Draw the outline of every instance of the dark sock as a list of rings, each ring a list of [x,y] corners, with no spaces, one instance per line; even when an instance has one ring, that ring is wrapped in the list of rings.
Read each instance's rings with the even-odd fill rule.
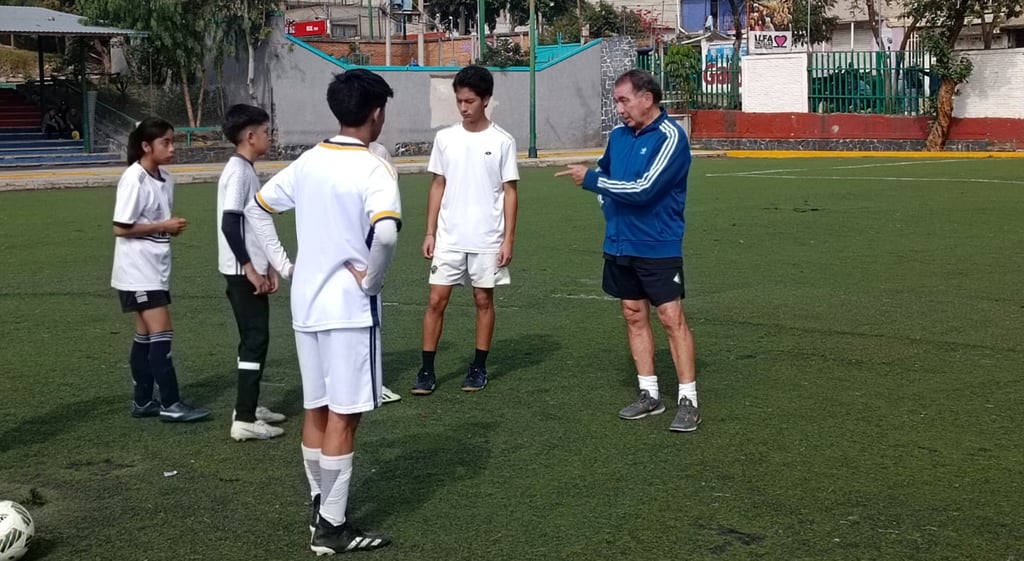
[[[133,383],[134,394],[133,398],[136,405],[143,406],[150,402],[153,397],[154,382],[149,361],[150,345],[149,335],[136,334],[130,352],[130,358],[129,362]]]
[[[149,360],[153,378],[159,387],[161,405],[168,407],[180,401],[177,378],[172,359],[171,351],[173,331],[150,334],[150,347]]]
[[[422,351],[422,369],[427,372],[433,373],[435,370],[435,359],[436,351]]]
[[[256,419],[255,414],[258,403],[262,373],[261,367],[262,363],[240,361],[238,371],[238,377],[235,413],[235,420],[252,424]]]
[[[472,366],[474,367],[481,368],[485,367],[487,358],[489,351],[487,350],[475,349],[475,355]]]

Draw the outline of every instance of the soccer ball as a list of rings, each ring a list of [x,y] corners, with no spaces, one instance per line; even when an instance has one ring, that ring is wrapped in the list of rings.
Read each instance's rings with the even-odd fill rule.
[[[0,561],[12,561],[17,560],[24,556],[34,535],[34,523],[30,514],[24,507],[17,503],[3,499],[0,503]]]

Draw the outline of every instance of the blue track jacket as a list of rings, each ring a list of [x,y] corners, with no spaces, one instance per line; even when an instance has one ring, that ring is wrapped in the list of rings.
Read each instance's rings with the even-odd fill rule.
[[[603,247],[605,254],[651,258],[681,257],[685,224],[684,213],[691,156],[688,140],[681,126],[662,109],[660,115],[650,124],[638,132],[627,126],[619,126],[611,131],[606,151],[598,162],[598,169],[587,171],[582,188],[600,195],[606,222],[606,234]]]

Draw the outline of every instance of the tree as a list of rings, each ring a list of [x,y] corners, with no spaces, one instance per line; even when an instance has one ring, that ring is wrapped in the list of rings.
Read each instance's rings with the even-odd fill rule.
[[[973,64],[969,59],[955,52],[955,46],[969,15],[975,12],[979,4],[988,2],[986,0],[906,0],[906,17],[919,20],[930,29],[922,35],[922,42],[925,48],[933,57],[932,67],[941,81],[936,103],[936,118],[931,127],[927,141],[927,151],[942,151],[948,138],[953,109],[953,98],[959,85],[967,81],[973,69]]]
[[[225,25],[216,27],[215,33],[223,33],[224,41],[217,41],[215,37],[213,43],[215,50],[215,64],[220,70],[224,57],[234,55],[237,44],[244,44],[247,56],[247,91],[251,104],[257,101],[254,85],[255,71],[255,51],[270,34],[272,30],[268,23],[268,18],[277,8],[277,0],[216,0],[220,5],[217,11],[223,15]]]
[[[837,0],[794,0],[792,4],[792,22],[793,42],[808,45],[814,45],[830,43],[839,20],[838,16],[832,15]],[[807,37],[808,27],[807,11],[808,1],[811,1],[810,28],[810,38]]]
[[[991,0],[984,2],[975,2],[970,15],[980,23],[984,49],[991,49],[993,42],[995,31],[1008,20],[1021,16],[1024,11],[1024,4],[1019,0]]]

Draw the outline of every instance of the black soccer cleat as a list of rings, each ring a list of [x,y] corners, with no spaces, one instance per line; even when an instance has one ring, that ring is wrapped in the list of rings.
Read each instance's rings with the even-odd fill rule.
[[[359,551],[368,551],[386,546],[391,543],[391,537],[387,535],[378,533],[364,532],[356,528],[348,521],[338,526],[334,526],[322,517],[319,517],[310,544],[311,550],[319,556]]]

